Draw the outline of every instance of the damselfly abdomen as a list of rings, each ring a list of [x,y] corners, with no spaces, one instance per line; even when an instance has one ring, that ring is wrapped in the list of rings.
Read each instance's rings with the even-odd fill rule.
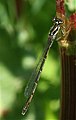
[[[61,24],[63,24],[63,21],[60,19],[56,17],[53,19],[54,23],[49,32],[48,36],[48,40],[45,48],[40,60],[35,69],[33,73],[32,74],[30,81],[28,83],[27,87],[25,89],[25,96],[27,96],[27,100],[24,107],[23,106],[22,115],[24,115],[25,114],[29,106],[29,104],[30,104],[36,89],[40,76],[40,74],[43,68],[43,66],[47,57],[48,52],[54,41],[61,27]]]

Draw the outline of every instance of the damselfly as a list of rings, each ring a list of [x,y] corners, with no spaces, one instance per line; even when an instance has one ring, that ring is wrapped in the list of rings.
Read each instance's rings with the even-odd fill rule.
[[[40,74],[43,68],[43,66],[47,57],[47,54],[55,39],[61,27],[61,24],[63,24],[63,21],[60,19],[56,17],[53,19],[54,23],[52,27],[51,26],[48,36],[48,41],[43,53],[40,60],[35,69],[31,77],[31,78],[28,83],[27,87],[25,89],[25,96],[27,96],[27,100],[24,107],[23,106],[22,115],[24,115],[28,109],[29,106],[33,97],[38,83],[40,76]]]

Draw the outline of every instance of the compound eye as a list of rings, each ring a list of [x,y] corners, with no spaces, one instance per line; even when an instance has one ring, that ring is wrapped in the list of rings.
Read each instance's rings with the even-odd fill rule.
[[[57,19],[57,17],[54,17],[53,21],[56,21]]]
[[[56,18],[54,18],[53,21],[56,21]]]
[[[63,23],[64,22],[60,19],[56,17],[54,17],[53,21],[58,25]]]
[[[59,20],[59,24],[62,24],[64,22],[61,20]]]
[[[59,21],[56,21],[56,24],[59,24]]]

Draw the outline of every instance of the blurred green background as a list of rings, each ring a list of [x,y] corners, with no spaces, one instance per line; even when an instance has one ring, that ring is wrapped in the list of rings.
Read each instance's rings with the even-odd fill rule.
[[[56,15],[56,5],[55,0],[0,0],[0,119],[3,120],[59,120],[60,104],[60,64],[59,51],[57,42],[54,42],[54,43],[49,53],[41,75],[40,82],[39,80],[38,86],[33,99],[31,103],[28,111],[25,116],[22,116],[21,113],[23,107],[25,103],[26,98],[24,95],[24,90],[32,72],[38,61],[40,57],[47,42],[48,32],[53,23],[52,22],[53,17]]]

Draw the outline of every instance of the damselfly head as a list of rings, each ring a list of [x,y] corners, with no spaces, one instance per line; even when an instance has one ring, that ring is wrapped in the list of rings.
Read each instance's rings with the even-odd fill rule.
[[[64,23],[63,22],[60,18],[55,17],[53,20],[55,23],[55,24],[59,25]]]

